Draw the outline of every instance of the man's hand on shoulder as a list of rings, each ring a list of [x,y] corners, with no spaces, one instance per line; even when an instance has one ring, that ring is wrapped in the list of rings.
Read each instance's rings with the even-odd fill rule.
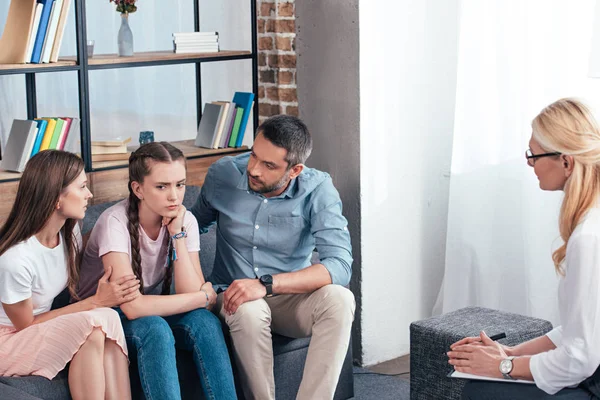
[[[257,279],[240,279],[233,282],[224,293],[223,305],[225,312],[229,315],[234,314],[240,306],[246,302],[256,300],[265,297],[267,293],[265,286]]]

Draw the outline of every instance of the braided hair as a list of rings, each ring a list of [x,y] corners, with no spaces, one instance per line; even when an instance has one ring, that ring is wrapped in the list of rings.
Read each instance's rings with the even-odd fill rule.
[[[132,185],[133,182],[143,183],[145,177],[149,175],[151,171],[151,165],[148,161],[168,163],[181,160],[186,161],[182,151],[167,142],[152,142],[143,145],[132,153],[129,159],[129,195],[127,211],[128,223],[131,245],[131,264],[134,275],[140,280],[140,290],[143,294],[144,284],[142,274],[142,263],[140,250],[139,233],[139,207],[140,199],[135,195]],[[168,259],[168,265],[166,271],[162,289],[162,294],[169,294],[173,275],[173,264],[170,256]],[[165,235],[165,245],[168,245],[169,235]]]

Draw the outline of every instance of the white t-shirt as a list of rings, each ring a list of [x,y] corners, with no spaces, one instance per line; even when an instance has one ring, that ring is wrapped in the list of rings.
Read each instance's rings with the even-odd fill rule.
[[[556,349],[533,356],[530,361],[530,369],[537,386],[549,394],[553,394],[566,387],[575,386],[593,374],[600,364],[600,208],[592,208],[581,223],[575,229],[568,242],[564,264],[565,276],[560,279],[558,291],[559,312],[562,325],[557,327],[546,335],[556,345]]]
[[[43,246],[34,235],[28,239],[13,246],[0,256],[0,301],[5,304],[14,304],[32,297],[34,316],[49,311],[54,298],[66,288],[68,279],[67,258],[63,239],[61,233],[58,246],[51,248]],[[0,325],[13,326],[1,304],[0,306]],[[76,236],[81,237],[77,235],[78,230],[76,227]]]
[[[131,261],[131,240],[129,231],[127,214],[128,200],[123,200],[110,207],[101,214],[95,224],[84,251],[81,265],[79,286],[77,294],[82,300],[96,293],[98,281],[104,273],[104,267],[101,257],[110,252],[116,252],[128,254]],[[170,235],[166,226],[161,228],[158,236],[155,240],[149,237],[140,224],[139,229],[139,242],[142,265],[142,276],[144,284],[144,294],[161,294],[162,286],[167,265],[168,243],[165,239]],[[200,248],[199,230],[197,221],[190,211],[186,211],[183,220],[183,224],[187,233],[186,242],[188,252],[198,252]]]

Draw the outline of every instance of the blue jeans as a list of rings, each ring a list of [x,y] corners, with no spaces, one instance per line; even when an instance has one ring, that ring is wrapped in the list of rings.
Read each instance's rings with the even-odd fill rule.
[[[130,358],[137,358],[141,386],[147,400],[162,400],[181,399],[176,360],[176,348],[191,351],[206,399],[237,399],[230,360],[219,319],[206,309],[198,309],[185,313],[167,317],[149,316],[129,321],[119,308]]]

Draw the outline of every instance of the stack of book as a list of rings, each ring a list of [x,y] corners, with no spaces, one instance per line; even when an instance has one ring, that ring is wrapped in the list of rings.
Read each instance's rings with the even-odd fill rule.
[[[49,149],[56,149],[77,152],[76,145],[80,135],[79,118],[63,117],[58,118],[41,118],[34,120],[14,120],[7,141],[3,159],[0,165],[4,170],[22,172],[28,160],[34,155],[41,151]]]
[[[173,33],[173,38],[174,52],[182,54],[189,53],[211,53],[219,51],[219,37],[218,32],[192,32],[188,33]]]
[[[0,63],[47,63],[57,62],[67,18],[72,0],[12,0],[10,6],[6,24],[0,40]]]
[[[241,146],[254,99],[254,93],[236,92],[231,102],[223,101],[217,101],[205,104],[204,110],[201,118],[195,143],[195,146],[214,149]]]
[[[128,160],[132,150],[127,147],[127,143],[131,142],[131,137],[126,138],[116,137],[117,138],[92,140],[91,144],[92,162],[103,161],[109,161]]]

